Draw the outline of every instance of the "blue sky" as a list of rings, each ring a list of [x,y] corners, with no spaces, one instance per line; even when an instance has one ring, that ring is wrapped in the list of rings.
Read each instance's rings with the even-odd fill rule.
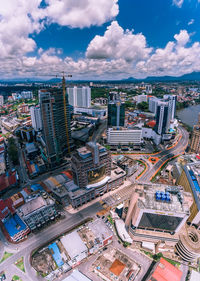
[[[196,32],[192,37],[193,41],[200,39],[200,5],[197,0],[185,1],[180,9],[176,5],[172,5],[172,0],[120,0],[119,2],[120,13],[114,18],[118,21],[119,25],[125,29],[134,29],[135,33],[143,33],[145,36],[149,45],[156,48],[165,46],[169,40],[173,40],[173,36],[182,29],[186,29],[191,33]],[[110,21],[100,26],[93,26],[89,28],[85,28],[81,29],[77,28],[62,27],[57,24],[53,24],[39,34],[34,38],[39,46],[45,49],[51,47],[58,48],[62,48],[65,55],[77,58],[84,55],[84,53],[90,41],[97,35],[103,35],[107,26],[110,26]],[[188,25],[188,24],[193,18],[194,24]]]
[[[133,76],[139,78],[150,76],[172,75],[177,76],[194,71],[200,71],[200,0],[79,0],[31,0],[31,2],[24,0],[1,0],[0,13],[0,78],[50,76],[65,71],[73,74],[74,79],[118,79]]]

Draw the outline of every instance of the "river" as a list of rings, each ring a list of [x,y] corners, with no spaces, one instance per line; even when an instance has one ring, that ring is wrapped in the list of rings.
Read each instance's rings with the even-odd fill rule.
[[[177,115],[180,120],[184,123],[192,127],[194,127],[192,126],[198,123],[198,115],[200,112],[200,104],[197,105],[191,106],[190,106],[186,108],[182,109],[178,111],[177,110]]]

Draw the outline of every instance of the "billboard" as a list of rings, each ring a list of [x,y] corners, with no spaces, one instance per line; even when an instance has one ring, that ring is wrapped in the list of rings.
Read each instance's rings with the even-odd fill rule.
[[[99,168],[98,168],[88,171],[88,184],[92,184],[97,182],[104,178],[105,176],[105,172],[106,168],[107,167],[103,166]]]

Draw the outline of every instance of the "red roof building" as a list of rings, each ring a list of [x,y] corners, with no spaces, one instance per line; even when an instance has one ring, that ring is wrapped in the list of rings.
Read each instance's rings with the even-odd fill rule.
[[[8,174],[2,174],[0,177],[0,192],[1,192],[8,188],[16,185],[17,183],[17,181],[16,172],[11,172]]]
[[[156,124],[156,121],[154,120],[150,121],[146,124],[146,125],[152,128],[154,128]]]
[[[163,258],[162,257],[157,265],[155,270],[151,276],[152,277],[149,279],[147,280],[152,281],[180,281],[182,276],[182,271],[180,270],[170,263]]]
[[[4,200],[0,199],[0,220],[3,221],[10,213],[13,214],[15,213],[15,209],[12,204],[12,200],[8,199]]]
[[[68,170],[66,171],[61,172],[66,175],[68,178],[72,180],[73,178],[72,172]]]
[[[120,260],[116,259],[112,264],[110,268],[109,267],[110,273],[111,271],[114,275],[119,277],[119,276],[125,268],[126,267],[125,264],[123,264]]]

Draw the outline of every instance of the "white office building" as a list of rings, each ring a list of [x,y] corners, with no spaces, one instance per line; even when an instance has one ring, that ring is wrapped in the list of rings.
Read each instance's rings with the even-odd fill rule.
[[[22,91],[21,94],[21,98],[24,99],[33,99],[33,92],[31,91]]]
[[[1,95],[0,98],[0,106],[3,106],[4,104],[4,96]]]
[[[159,100],[158,98],[154,97],[150,97],[149,100],[149,111],[155,114],[157,113],[157,107]]]
[[[141,144],[142,140],[142,130],[140,129],[127,129],[123,128],[119,129],[109,128],[107,132],[107,143],[111,145],[118,145],[118,144],[122,145],[137,144],[135,145]]]
[[[41,114],[41,110],[39,106],[32,106],[30,109],[31,119],[32,123],[32,127],[33,127],[35,131],[41,131],[42,129],[42,123]]]
[[[170,113],[169,108],[169,104],[170,103],[166,102],[159,101],[158,105],[157,106],[156,120],[156,124],[155,129],[156,133],[160,135],[168,133],[168,131],[170,127],[169,120],[170,120],[169,115]]]
[[[176,95],[164,95],[164,101],[167,101],[169,105],[169,122],[174,120],[176,111],[176,102],[177,98]]]
[[[91,105],[91,88],[89,87],[83,87],[79,88],[75,86],[72,88],[67,88],[67,89],[69,104],[73,106],[74,107],[78,107],[89,108]]]
[[[138,104],[142,102],[147,102],[148,96],[143,94],[142,95],[138,95],[136,98],[137,105]]]
[[[152,94],[152,86],[150,84],[146,84],[145,87],[145,92],[148,94]]]

